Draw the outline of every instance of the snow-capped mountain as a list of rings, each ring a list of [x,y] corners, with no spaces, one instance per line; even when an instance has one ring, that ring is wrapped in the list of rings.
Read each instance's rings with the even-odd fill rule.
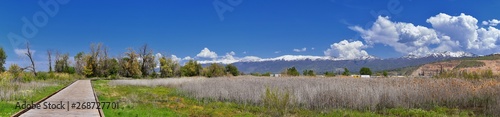
[[[204,60],[198,61],[198,63],[205,64],[213,63],[228,64],[236,63],[241,62],[259,62],[278,61],[302,61],[306,60],[315,61],[327,60],[331,61],[350,60],[371,60],[378,59],[377,57],[371,56],[363,56],[358,58],[352,59],[338,58],[326,56],[320,56],[302,55],[285,55],[281,56],[273,58],[261,58],[253,56],[249,56],[242,58],[238,58],[234,57],[230,59],[210,60]]]
[[[473,57],[478,56],[475,54],[462,51],[451,52],[449,51],[443,51],[445,52],[430,53],[424,56],[420,56],[412,54],[409,54],[405,56],[401,57],[402,58],[410,59],[427,58],[431,57],[436,58],[456,58],[469,57]]]

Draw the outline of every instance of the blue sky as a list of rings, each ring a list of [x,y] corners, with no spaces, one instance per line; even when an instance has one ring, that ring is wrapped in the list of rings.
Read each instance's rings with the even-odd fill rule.
[[[314,0],[207,0],[155,0],[139,1],[135,0],[109,1],[87,0],[3,0],[0,4],[0,46],[6,50],[8,55],[7,63],[15,63],[22,64],[28,61],[23,57],[18,57],[15,50],[25,49],[22,44],[13,43],[8,35],[12,33],[20,36],[30,42],[35,53],[37,61],[47,61],[45,51],[49,49],[67,52],[72,56],[81,51],[88,52],[90,43],[101,42],[108,46],[113,56],[120,56],[128,47],[137,48],[144,44],[148,44],[155,51],[164,55],[174,55],[179,58],[189,57],[202,60],[218,60],[227,59],[232,57],[241,59],[247,56],[263,58],[271,58],[286,55],[304,55],[324,57],[349,58],[354,58],[367,55],[383,58],[399,57],[409,54],[420,54],[442,51],[463,51],[481,54],[486,54],[499,51],[499,42],[495,19],[500,19],[500,1],[493,0],[477,1],[440,0],[436,1],[408,0]],[[476,28],[470,32],[480,36],[461,35],[457,36],[456,30],[451,30],[443,27],[471,22],[460,22],[472,18],[477,20]],[[405,23],[398,30],[407,30],[417,29],[422,35],[414,35],[403,32],[396,33],[396,37],[387,34],[389,29],[376,29],[371,26],[385,23]],[[22,32],[24,24],[23,17],[34,23],[32,17],[46,15],[47,22],[38,23],[36,34],[26,35]],[[58,11],[51,15],[40,6],[38,2],[58,4]],[[466,42],[469,38],[463,39],[459,36],[469,36],[478,41]],[[416,44],[416,40],[425,40],[424,44]],[[447,22],[438,22],[445,18],[452,19]],[[482,34],[481,28],[491,32]],[[217,8],[228,10],[224,12],[218,12]],[[206,55],[217,53],[215,57]],[[393,38],[397,41],[391,41],[386,38]],[[412,25],[416,26],[412,28],[404,28]],[[433,16],[436,20],[428,21]],[[204,48],[210,50],[203,53]],[[471,31],[465,29],[457,31]]]

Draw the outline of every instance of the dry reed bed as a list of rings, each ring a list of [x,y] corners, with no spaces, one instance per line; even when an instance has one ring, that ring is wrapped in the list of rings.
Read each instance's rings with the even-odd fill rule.
[[[321,109],[342,108],[362,110],[377,110],[396,107],[407,108],[431,108],[435,106],[443,106],[453,108],[465,108],[469,109],[473,108],[482,112],[496,115],[500,115],[496,110],[500,110],[500,83],[496,80],[479,80],[449,79],[436,79],[402,78],[370,79],[325,78],[240,78],[215,78],[211,79],[199,78],[181,78],[146,80],[126,80],[110,81],[111,85],[169,86],[177,88],[196,98],[201,99],[207,98],[221,100],[230,100],[245,103],[261,104],[266,89],[275,89],[282,93],[288,92],[292,97],[292,101],[298,106],[313,109]]]
[[[38,89],[44,88],[45,87],[54,86],[58,85],[56,83],[42,82],[37,82],[34,81],[34,82],[25,83],[21,82],[0,82],[0,101],[4,101],[17,100],[18,98],[25,97],[31,97],[34,91],[35,91]]]

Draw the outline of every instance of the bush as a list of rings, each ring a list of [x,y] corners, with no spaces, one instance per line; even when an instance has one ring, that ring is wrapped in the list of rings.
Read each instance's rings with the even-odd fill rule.
[[[360,75],[372,75],[372,71],[369,69],[371,68],[363,67],[360,69]]]
[[[225,69],[227,73],[229,73],[234,76],[238,76],[240,74],[238,68],[235,66],[231,64],[227,65],[226,65]]]
[[[264,107],[267,108],[267,113],[272,116],[285,116],[286,113],[293,108],[294,104],[292,98],[292,97],[288,91],[284,92],[278,92],[280,91],[276,89],[272,90],[268,87],[267,87],[262,99]]]
[[[325,77],[332,77],[336,76],[334,72],[326,72],[324,73]]]
[[[346,68],[344,68],[344,73],[343,71],[342,75],[347,76],[351,75],[350,74],[350,71]]]
[[[288,68],[286,72],[287,75],[292,76],[299,76],[300,74],[295,67],[290,67],[292,68]]]
[[[9,68],[8,72],[12,74],[14,78],[20,78],[20,74],[23,72],[21,68],[22,67],[20,67],[16,64],[11,64],[11,66]]]

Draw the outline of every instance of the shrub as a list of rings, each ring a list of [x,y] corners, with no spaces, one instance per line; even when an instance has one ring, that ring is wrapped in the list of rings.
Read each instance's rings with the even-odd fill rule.
[[[372,71],[369,69],[371,68],[363,67],[360,69],[360,75],[372,75]]]

